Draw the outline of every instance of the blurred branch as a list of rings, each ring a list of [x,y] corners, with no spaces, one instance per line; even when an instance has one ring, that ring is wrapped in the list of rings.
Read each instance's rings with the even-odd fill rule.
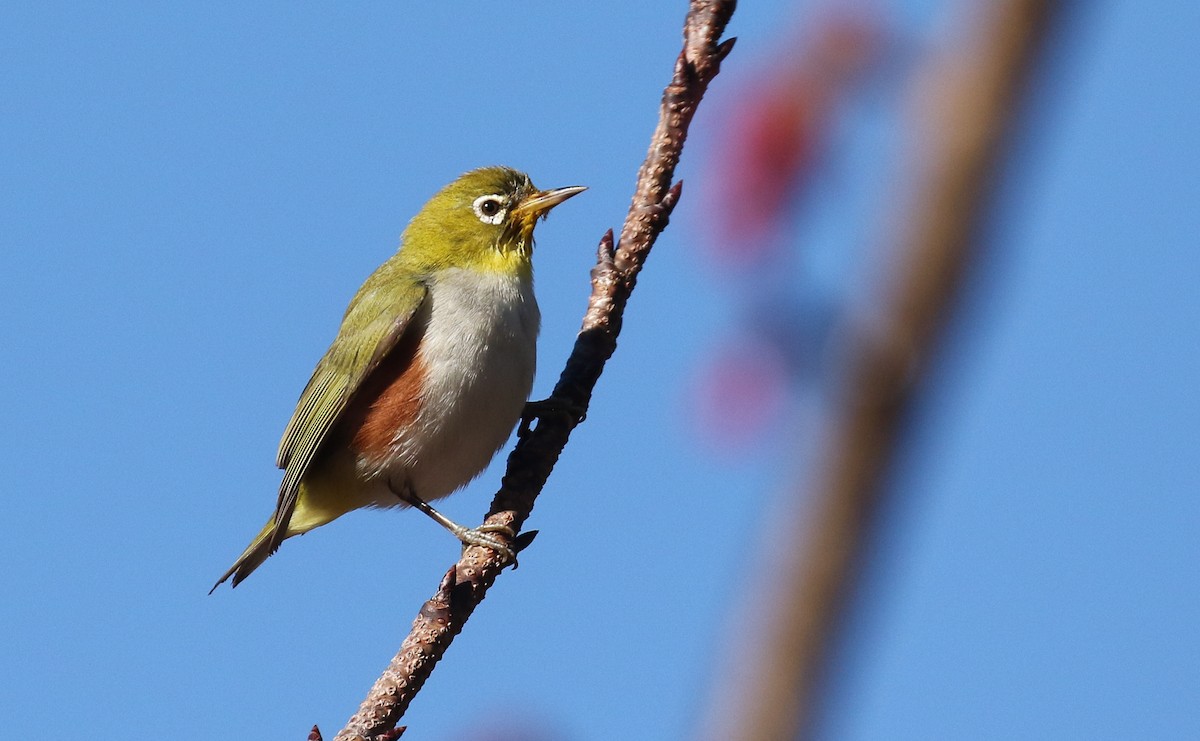
[[[961,53],[941,59],[925,82],[918,160],[920,171],[907,217],[899,227],[891,260],[895,268],[868,323],[847,331],[850,346],[844,380],[829,417],[826,456],[819,458],[809,489],[814,497],[803,556],[791,555],[771,583],[779,598],[751,681],[737,692],[740,702],[729,716],[713,719],[729,733],[718,737],[762,741],[811,737],[826,658],[845,619],[845,609],[860,565],[872,522],[883,498],[886,471],[894,456],[900,430],[926,376],[941,330],[950,319],[966,269],[978,248],[977,238],[988,213],[988,199],[1003,163],[1005,136],[1012,127],[1021,94],[1055,16],[1066,3],[1053,0],[1009,0],[975,4],[981,13],[973,42]]]
[[[673,78],[664,91],[660,115],[619,240],[615,247],[611,230],[600,242],[597,263],[591,273],[592,293],[576,344],[545,408],[553,411],[537,417],[536,425],[523,424],[516,447],[510,455],[506,472],[485,524],[510,526],[515,532],[523,525],[580,416],[587,410],[594,386],[616,345],[625,305],[657,236],[663,231],[680,193],[680,184],[670,185],[693,115],[709,84],[733,46],[733,39],[718,41],[736,6],[735,0],[692,0],[685,22],[683,50],[676,61]],[[470,547],[444,576],[434,596],[423,605],[404,644],[335,741],[365,741],[377,739],[394,727],[437,663],[504,567],[501,557],[486,548]],[[528,545],[529,537],[519,535],[513,547]]]

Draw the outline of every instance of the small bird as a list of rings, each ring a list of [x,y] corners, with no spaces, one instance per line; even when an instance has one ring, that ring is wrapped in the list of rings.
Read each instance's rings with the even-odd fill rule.
[[[540,314],[533,292],[532,257],[534,224],[555,206],[586,189],[578,185],[540,192],[524,173],[505,167],[488,167],[466,173],[431,197],[402,234],[400,249],[367,279],[349,304],[337,335],[302,393],[279,446],[276,464],[284,471],[274,515],[213,589],[231,577],[235,588],[289,537],[300,535],[361,507],[414,506],[432,517],[467,544],[485,545],[512,556],[502,542],[484,530],[456,525],[427,504],[452,493],[477,477],[504,443],[521,416],[534,378]]]

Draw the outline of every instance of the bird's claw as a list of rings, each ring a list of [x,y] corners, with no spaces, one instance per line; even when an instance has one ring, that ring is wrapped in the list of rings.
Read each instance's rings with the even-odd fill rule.
[[[487,548],[501,555],[505,564],[511,562],[515,570],[517,566],[516,554],[531,542],[536,532],[519,534],[511,527],[500,523],[484,524],[474,528],[469,528],[455,522],[436,510],[414,493],[410,484],[396,488],[389,480],[389,485],[394,493],[405,503],[418,509],[453,534],[465,546],[479,546]],[[489,533],[499,533],[506,536],[512,547],[507,542]]]
[[[501,555],[506,563],[511,563],[515,569],[518,565],[516,551],[504,541],[489,533],[501,533],[507,536],[509,540],[515,540],[518,536],[513,528],[500,524],[485,524],[475,528],[462,527],[454,532],[455,536],[462,542],[464,549],[471,546],[479,546],[487,548]]]

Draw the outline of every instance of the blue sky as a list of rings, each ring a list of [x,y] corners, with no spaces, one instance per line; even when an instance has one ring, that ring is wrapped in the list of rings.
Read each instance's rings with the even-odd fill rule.
[[[262,4],[48,3],[0,9],[0,319],[5,515],[0,524],[1,719],[13,738],[78,727],[96,738],[301,738],[315,721],[331,735],[351,713],[458,550],[451,538],[415,513],[358,513],[289,543],[238,590],[205,594],[270,512],[278,482],[273,452],[296,398],[357,285],[394,250],[400,230],[430,194],[463,170],[498,162],[526,169],[540,186],[590,185],[538,230],[537,287],[544,318],[536,397],[550,390],[580,322],[596,240],[623,217],[678,42],[684,3],[528,4]],[[1001,189],[987,260],[975,277],[926,406],[919,413],[847,635],[822,738],[1182,738],[1200,735],[1200,461],[1200,291],[1198,6],[1178,0],[1153,6],[1099,2],[1075,19],[1054,58]],[[738,325],[736,300],[701,248],[696,190],[686,188],[681,208],[639,281],[617,352],[531,520],[539,541],[491,593],[407,715],[419,738],[460,738],[491,728],[538,729],[549,739],[689,739],[710,700],[726,622],[763,550],[762,530],[798,464],[789,426],[739,455],[715,455],[691,412],[693,379]],[[819,213],[799,231],[817,266],[851,289],[868,275],[861,243],[880,236],[851,211],[884,187],[892,162],[874,155],[890,139],[877,109],[864,104],[843,125],[868,143],[848,146]],[[740,43],[697,121],[680,176],[701,179],[714,116],[801,14],[784,2],[742,3],[730,30]],[[943,4],[913,1],[884,6],[898,30],[918,44],[947,32]],[[500,477],[498,464],[445,507],[467,522],[482,516]]]

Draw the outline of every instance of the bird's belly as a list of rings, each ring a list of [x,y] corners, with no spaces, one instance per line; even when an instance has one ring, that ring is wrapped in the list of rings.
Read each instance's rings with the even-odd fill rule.
[[[412,436],[412,446],[402,442],[403,447],[413,447],[418,451],[409,464],[395,467],[405,471],[415,493],[423,499],[432,500],[448,495],[476,477],[489,463],[508,438],[520,415],[531,384],[515,377],[500,379],[486,389],[476,388],[464,394],[458,401],[433,414],[426,427],[433,431],[422,431]]]
[[[432,310],[420,351],[423,378],[419,413],[410,421],[397,429],[389,452],[383,459],[359,460],[360,473],[372,480],[376,505],[391,506],[399,503],[392,488],[408,484],[416,495],[427,501],[446,496],[472,480],[485,468],[509,436],[519,417],[531,388],[535,370],[538,312],[530,288],[515,279],[464,273],[442,278],[431,288]]]

